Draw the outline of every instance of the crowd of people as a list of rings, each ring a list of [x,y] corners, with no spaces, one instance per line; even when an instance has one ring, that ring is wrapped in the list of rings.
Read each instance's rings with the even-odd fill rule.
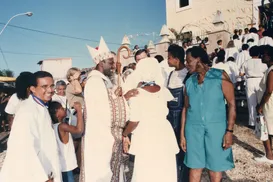
[[[123,67],[121,74],[121,65],[117,60],[116,54],[108,49],[107,45],[102,38],[98,48],[87,47],[96,65],[94,69],[87,74],[83,74],[78,68],[69,68],[66,80],[53,80],[53,76],[49,72],[39,71],[34,73],[23,72],[16,78],[16,91],[9,100],[5,108],[11,128],[6,157],[0,175],[0,182],[30,181],[57,182],[74,182],[74,173],[80,173],[80,182],[169,182],[200,181],[203,168],[208,169],[211,181],[220,182],[222,178],[222,172],[234,168],[232,148],[233,130],[236,118],[235,88],[245,83],[249,112],[249,127],[254,127],[256,123],[256,117],[263,114],[267,122],[268,134],[273,136],[273,98],[272,94],[273,86],[273,41],[266,30],[261,33],[252,28],[243,35],[241,30],[234,32],[233,38],[224,49],[222,40],[217,41],[218,46],[212,54],[207,54],[206,43],[200,41],[200,46],[192,46],[186,43],[181,46],[172,43],[168,48],[168,56],[165,60],[160,54],[152,58],[146,49],[137,49],[134,54],[135,62]],[[256,161],[273,164],[273,159],[271,137],[264,142],[266,155],[260,158],[255,158]]]

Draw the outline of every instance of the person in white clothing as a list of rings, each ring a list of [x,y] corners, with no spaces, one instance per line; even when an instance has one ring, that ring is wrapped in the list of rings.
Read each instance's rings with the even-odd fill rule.
[[[135,155],[135,161],[132,182],[177,182],[176,159],[176,155],[179,151],[178,145],[176,139],[173,129],[170,123],[166,118],[168,113],[167,102],[173,99],[173,97],[167,88],[163,86],[164,82],[160,79],[161,71],[160,67],[156,59],[152,58],[147,58],[138,63],[136,70],[140,76],[138,78],[138,85],[139,95],[130,99],[130,121],[123,132],[123,143],[125,152]],[[133,131],[130,150],[127,149],[130,142],[128,136]]]
[[[273,46],[273,40],[270,36],[269,32],[268,31],[264,31],[262,34],[263,36],[259,41],[258,45],[260,46],[263,45],[268,45]]]
[[[220,50],[217,55],[217,59],[216,64],[211,67],[214,68],[215,68],[223,70],[229,75],[230,75],[230,70],[228,65],[224,63],[225,57],[225,52],[224,50]]]
[[[236,59],[237,59],[237,56],[239,53],[238,49],[236,48],[233,40],[229,41],[229,42],[225,50],[225,63],[228,57],[233,57]]]
[[[249,126],[254,127],[256,122],[256,107],[258,98],[257,96],[257,92],[259,89],[259,85],[262,78],[264,74],[267,69],[267,65],[263,63],[259,57],[260,53],[260,50],[258,46],[253,46],[249,51],[250,55],[252,58],[244,62],[240,71],[240,76],[246,76],[246,89],[248,106],[249,116]]]
[[[234,35],[233,38],[234,44],[238,51],[241,51],[242,43],[242,41],[240,40],[238,35]]]
[[[253,27],[248,31],[250,32],[248,38],[248,40],[251,39],[255,40],[254,41],[253,45],[257,46],[259,41],[259,39],[258,30],[254,27]]]
[[[244,29],[245,34],[244,34],[243,38],[242,42],[243,40],[243,44],[246,44],[248,40],[250,37],[249,33],[249,29],[247,28]]]
[[[58,152],[55,134],[52,125],[51,119],[48,111],[47,104],[51,99],[54,89],[54,84],[52,75],[49,72],[39,71],[34,73],[31,81],[31,85],[30,89],[32,94],[29,98],[22,102],[16,113],[13,126],[9,138],[6,156],[0,175],[0,182],[18,182],[20,181],[25,182],[62,182]]]
[[[233,57],[229,57],[227,60],[227,62],[225,64],[229,66],[229,76],[231,80],[234,85],[237,83],[237,79],[239,76],[239,70],[236,63],[235,64],[235,59]]]
[[[67,102],[66,93],[66,86],[67,86],[65,82],[62,80],[60,80],[56,82],[56,92],[52,97],[52,101],[56,101],[60,103],[61,103],[62,107],[64,108],[68,108],[69,106]]]
[[[16,91],[11,97],[9,100],[5,109],[5,112],[8,114],[9,130],[11,130],[12,125],[15,114],[19,107],[21,102],[29,97],[30,93],[30,81],[33,74],[30,72],[23,72],[16,78],[15,87]]]
[[[265,149],[265,154],[264,156],[255,158],[255,160],[259,162],[273,164],[272,140],[273,132],[273,111],[272,113],[273,107],[273,93],[272,95],[273,89],[273,47],[269,46],[268,46],[264,48],[263,61],[267,63],[268,67],[268,69],[265,74],[261,82],[260,83],[260,94],[259,103],[256,108],[257,109],[257,113],[261,115],[264,115],[266,121],[266,125],[268,130],[268,140],[264,141],[263,140],[263,144]]]
[[[66,112],[61,103],[54,101],[53,101],[49,103],[49,111],[52,121],[54,125],[53,126],[55,133],[58,146],[60,162],[63,182],[74,182],[73,170],[77,167],[77,163],[73,140],[71,133],[74,134],[81,134],[83,131],[84,126],[83,121],[82,108],[80,103],[75,101],[74,106],[74,107],[77,112],[77,124],[76,126],[70,125],[65,122]]]
[[[251,58],[249,54],[248,48],[249,50],[249,45],[247,44],[243,44],[242,46],[242,50],[238,55],[236,61],[237,66],[239,70],[240,70],[242,66],[245,61]]]
[[[122,155],[122,148],[120,144],[122,144],[122,130],[128,120],[129,110],[126,100],[122,95],[121,90],[119,87],[115,90],[113,88],[113,84],[109,78],[111,78],[115,72],[116,68],[113,55],[109,50],[103,38],[101,37],[99,48],[97,49],[88,46],[88,49],[96,65],[95,70],[91,71],[88,76],[84,91],[85,95],[86,119],[85,133],[82,139],[82,150],[84,154],[82,162],[81,171],[80,182],[113,182],[123,178],[124,164],[126,157]],[[134,94],[132,91],[130,95]],[[117,121],[115,117],[119,119]]]

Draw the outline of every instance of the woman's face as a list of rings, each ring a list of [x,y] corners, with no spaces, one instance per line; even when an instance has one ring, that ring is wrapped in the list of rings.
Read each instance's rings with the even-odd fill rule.
[[[64,119],[65,118],[67,114],[66,115],[66,111],[61,105],[59,109],[57,109],[56,113],[56,117],[59,118],[60,118]]]
[[[66,88],[64,85],[61,85],[56,88],[57,94],[57,95],[64,96],[65,96],[65,92]]]
[[[192,57],[191,53],[188,53],[186,56],[186,66],[189,72],[189,73],[193,73],[197,71],[197,67],[199,60],[199,58],[196,58]]]

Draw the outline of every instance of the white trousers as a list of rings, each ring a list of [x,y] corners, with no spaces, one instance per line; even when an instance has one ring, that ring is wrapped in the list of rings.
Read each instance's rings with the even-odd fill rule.
[[[248,106],[249,116],[249,125],[251,126],[255,126],[256,120],[257,111],[256,113],[256,107],[258,103],[258,99],[257,92],[259,89],[259,85],[262,78],[248,78],[246,81],[246,90]]]

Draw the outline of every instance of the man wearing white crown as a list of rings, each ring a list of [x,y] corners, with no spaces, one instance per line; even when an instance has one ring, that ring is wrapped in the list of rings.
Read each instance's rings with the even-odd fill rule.
[[[125,157],[122,152],[122,132],[128,118],[128,107],[124,97],[116,95],[117,91],[113,89],[113,85],[109,78],[111,78],[115,72],[116,67],[115,65],[114,56],[109,50],[102,37],[98,49],[87,46],[92,58],[96,64],[96,68],[88,76],[84,91],[85,95],[86,115],[86,123],[85,134],[83,138],[83,148],[84,154],[80,180],[82,182],[115,182],[124,181],[123,177],[124,161]],[[117,95],[122,95],[121,93]]]

